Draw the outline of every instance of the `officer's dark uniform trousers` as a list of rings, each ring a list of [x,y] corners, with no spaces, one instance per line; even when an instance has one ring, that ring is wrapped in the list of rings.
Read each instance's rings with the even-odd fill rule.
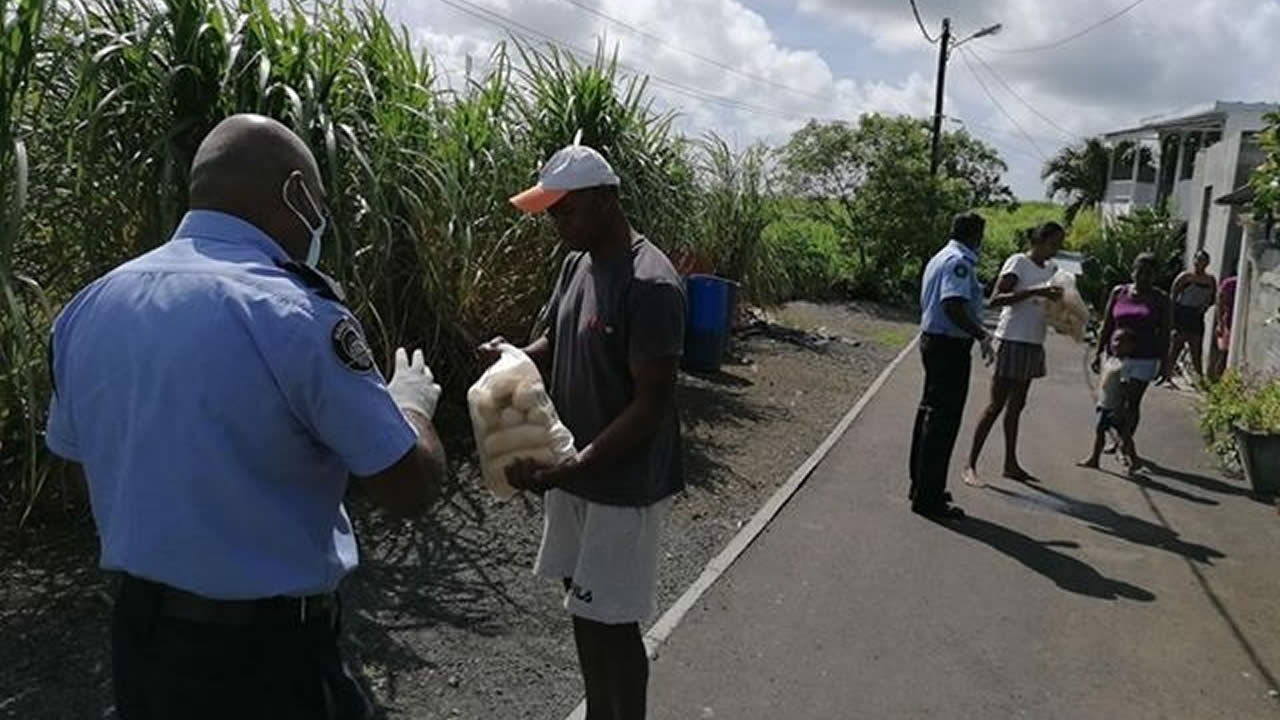
[[[337,643],[340,612],[336,594],[306,598],[274,598],[252,601],[214,601],[126,575],[119,584],[112,620],[112,658],[118,717],[127,720],[364,720],[372,715],[368,700],[341,660]]]
[[[951,455],[961,426],[970,381],[972,339],[926,333],[921,335],[920,347],[925,373],[924,389],[914,425],[910,457],[911,499],[916,507],[935,507],[944,504],[944,493]]]

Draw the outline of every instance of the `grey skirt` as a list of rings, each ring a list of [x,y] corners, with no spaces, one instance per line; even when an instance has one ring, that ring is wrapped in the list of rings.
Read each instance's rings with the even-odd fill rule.
[[[1047,376],[1045,353],[1042,345],[1005,340],[999,340],[996,352],[996,358],[994,366],[994,377],[1016,380],[1029,380]]]

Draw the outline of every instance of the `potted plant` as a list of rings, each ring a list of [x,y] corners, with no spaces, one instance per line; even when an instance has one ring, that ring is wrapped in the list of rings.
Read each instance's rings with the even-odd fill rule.
[[[1199,408],[1201,429],[1210,448],[1228,467],[1240,468],[1257,492],[1270,495],[1280,494],[1280,376],[1251,374],[1233,369],[1224,374],[1219,381],[1208,385]]]

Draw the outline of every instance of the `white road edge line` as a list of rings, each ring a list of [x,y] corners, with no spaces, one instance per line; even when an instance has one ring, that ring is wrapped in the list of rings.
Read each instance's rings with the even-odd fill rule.
[[[656,659],[658,649],[668,638],[687,613],[706,592],[754,541],[808,478],[877,394],[895,370],[917,345],[919,338],[918,333],[884,369],[818,447],[792,474],[730,541],[723,550],[706,565],[702,573],[645,634],[644,641],[650,659]],[[564,720],[586,720],[586,702],[584,698]]]

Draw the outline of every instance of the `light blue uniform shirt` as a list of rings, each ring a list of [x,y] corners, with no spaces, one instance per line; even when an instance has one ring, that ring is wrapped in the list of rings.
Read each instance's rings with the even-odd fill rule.
[[[977,254],[967,246],[955,240],[950,240],[946,246],[931,258],[927,265],[922,279],[921,298],[922,317],[921,332],[968,339],[971,335],[958,327],[948,318],[943,307],[943,301],[953,298],[966,300],[970,315],[978,326],[982,326],[983,304],[983,290],[976,275]]]
[[[221,600],[331,592],[358,561],[352,529],[342,501],[350,473],[366,477],[390,467],[412,448],[416,436],[390,397],[347,308],[311,289],[303,278],[276,264],[289,258],[272,239],[252,225],[225,213],[189,212],[169,243],[117,268],[79,293],[56,319],[51,346],[55,388],[46,440],[53,453],[83,464],[101,542],[101,566]]]

